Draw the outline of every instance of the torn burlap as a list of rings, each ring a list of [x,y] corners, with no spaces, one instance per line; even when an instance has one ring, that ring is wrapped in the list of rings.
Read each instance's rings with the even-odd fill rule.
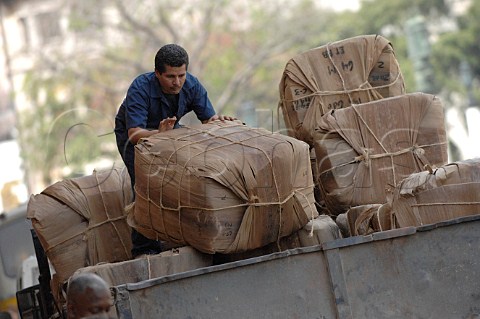
[[[224,253],[244,251],[260,247],[286,236],[299,229],[317,215],[314,205],[313,184],[308,145],[298,140],[262,129],[250,128],[237,122],[218,122],[181,128],[155,135],[142,140],[135,148],[136,200],[129,216],[129,223],[147,237],[191,246],[205,253]]]
[[[393,195],[389,201],[397,227],[418,226],[435,223],[460,217],[465,216],[475,215],[480,213],[480,159],[477,158],[448,164],[438,168],[413,174],[403,180],[394,191]]]
[[[114,168],[109,170],[94,171],[92,175],[60,181],[48,187],[39,194],[32,195],[28,204],[27,216],[31,221],[43,247],[56,272],[57,280],[60,284],[69,278],[77,269],[103,262],[113,262],[126,260],[131,258],[131,241],[130,234],[131,230],[127,223],[124,208],[132,199],[132,193],[128,173],[125,168]]]
[[[378,35],[364,35],[335,42],[307,51],[296,56],[287,63],[279,86],[280,96],[279,106],[282,110],[288,135],[293,136],[308,143],[313,146],[313,133],[322,115],[333,109],[339,109],[355,104],[364,103],[388,97],[397,96],[405,93],[404,81],[393,48],[388,40]]]
[[[315,133],[315,147],[319,176],[318,182],[326,205],[331,214],[336,215],[346,212],[350,207],[372,204],[381,204],[386,202],[386,189],[395,187],[403,179],[413,173],[422,171],[425,165],[436,166],[444,165],[447,160],[447,143],[442,103],[435,96],[422,93],[415,93],[352,106],[339,110],[331,111],[323,116]]]
[[[351,208],[345,213],[341,215],[345,215],[344,218],[340,218],[340,220],[345,220],[346,224],[344,227],[348,236],[367,235],[372,233],[376,231],[380,231],[377,227],[378,223],[374,223],[378,216],[377,214],[378,210],[381,206],[381,204],[370,204],[368,205],[356,206]]]

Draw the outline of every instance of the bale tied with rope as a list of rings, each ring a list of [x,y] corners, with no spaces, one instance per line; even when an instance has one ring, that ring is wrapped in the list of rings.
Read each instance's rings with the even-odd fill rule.
[[[425,165],[440,166],[447,162],[447,141],[442,102],[433,95],[421,93],[413,93],[352,106],[325,114],[315,132],[315,147],[319,178],[318,182],[325,203],[331,214],[336,215],[346,212],[350,207],[371,204],[382,204],[386,202],[387,189],[396,187],[401,180],[413,173],[424,171]]]
[[[237,122],[217,122],[181,128],[155,135],[140,141],[135,150],[136,198],[134,206],[130,208],[129,219],[130,225],[149,238],[189,245],[205,253],[230,253],[251,250],[276,241],[296,231],[318,215],[314,205],[313,184],[308,145],[296,139],[262,129],[250,128]]]
[[[39,194],[32,195],[28,203],[27,214],[47,256],[56,271],[55,280],[60,286],[79,268],[95,265],[101,262],[116,262],[131,259],[131,230],[126,221],[126,216],[124,208],[132,199],[130,180],[126,168],[114,168],[95,172],[91,175],[60,181],[48,187]]]
[[[364,35],[327,44],[297,55],[287,63],[279,86],[280,96],[279,109],[281,107],[288,134],[306,142],[313,146],[313,133],[322,115],[333,109],[345,108],[353,104],[358,104],[389,97],[397,96],[405,93],[405,87],[403,77],[391,43],[385,38],[378,35]]]
[[[447,164],[439,168],[426,170],[419,173],[412,174],[401,182],[395,189],[389,199],[388,203],[391,208],[391,215],[397,227],[419,226],[436,223],[460,217],[480,214],[480,159],[476,158]]]

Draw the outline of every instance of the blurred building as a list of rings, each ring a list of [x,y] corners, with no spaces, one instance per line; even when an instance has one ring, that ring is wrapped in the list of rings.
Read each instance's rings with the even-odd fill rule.
[[[55,53],[61,52],[65,56],[94,55],[102,48],[93,46],[90,40],[94,33],[98,37],[98,32],[93,32],[102,22],[104,15],[101,5],[102,1],[93,2],[89,1],[32,0],[0,0],[0,155],[0,191],[2,195],[0,203],[0,211],[15,205],[16,195],[19,202],[27,200],[26,194],[40,191],[31,187],[36,184],[34,176],[27,176],[23,170],[20,155],[20,151],[15,139],[17,135],[16,129],[17,113],[23,109],[31,107],[23,92],[23,87],[26,74],[31,71],[39,57],[47,61],[50,56],[53,64],[48,67],[55,67]],[[77,14],[88,16],[91,23],[79,26],[81,19],[75,20]],[[95,6],[90,5],[95,2]]]

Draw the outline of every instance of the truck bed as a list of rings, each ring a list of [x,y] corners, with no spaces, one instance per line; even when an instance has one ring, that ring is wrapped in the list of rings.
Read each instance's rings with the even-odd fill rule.
[[[342,318],[480,318],[480,216],[476,215],[426,226],[405,228],[336,240],[317,246],[293,249],[268,255],[195,270],[114,287],[116,310],[119,318]]]

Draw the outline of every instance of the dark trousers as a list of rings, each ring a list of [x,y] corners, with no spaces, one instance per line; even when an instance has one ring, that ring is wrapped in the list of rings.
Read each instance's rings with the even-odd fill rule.
[[[161,253],[162,249],[160,241],[153,240],[146,237],[134,229],[132,228],[131,236],[132,242],[132,251],[131,249],[132,257],[134,258],[140,255],[145,254],[151,255],[152,254],[156,254]]]

